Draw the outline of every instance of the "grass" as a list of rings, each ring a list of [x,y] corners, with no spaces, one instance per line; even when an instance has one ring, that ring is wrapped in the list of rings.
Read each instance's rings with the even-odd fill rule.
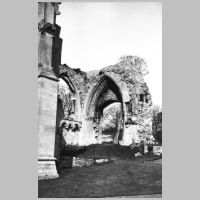
[[[72,197],[81,198],[104,197],[123,196],[146,195],[155,194],[162,194],[162,166],[161,162],[154,162],[149,160],[145,161],[141,159],[139,160],[124,160],[116,160],[112,162],[102,164],[94,165],[88,167],[67,169],[67,170],[62,171],[59,178],[55,179],[47,180],[39,180],[38,185],[38,197],[41,198],[74,198]]]

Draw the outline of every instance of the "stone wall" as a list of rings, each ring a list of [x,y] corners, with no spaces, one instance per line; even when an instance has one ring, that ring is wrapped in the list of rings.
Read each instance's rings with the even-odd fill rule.
[[[80,96],[81,110],[83,116],[87,98],[93,87],[98,84],[98,82],[102,76],[104,74],[108,75],[114,79],[120,87],[121,91],[123,94],[124,101],[126,109],[124,109],[126,121],[129,118],[133,119],[137,125],[138,132],[140,136],[140,140],[144,140],[144,137],[152,133],[151,118],[151,111],[152,101],[149,89],[143,78],[143,75],[140,74],[140,69],[137,65],[141,64],[144,60],[137,57],[130,57],[125,62],[120,61],[119,63],[104,68],[98,71],[97,70],[88,72],[84,72],[79,69],[74,69],[70,67],[65,64],[60,66],[60,70],[63,74],[64,71],[68,76],[77,89]],[[100,98],[99,104],[102,104],[108,100],[113,99],[113,103],[117,99],[111,91],[109,94],[105,94]]]

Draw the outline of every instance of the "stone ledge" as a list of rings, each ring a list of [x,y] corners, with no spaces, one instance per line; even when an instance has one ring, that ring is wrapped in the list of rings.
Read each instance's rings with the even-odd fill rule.
[[[56,167],[55,160],[51,160],[49,161],[45,160],[42,160],[38,161],[38,178],[39,180],[44,179],[48,179],[57,178],[59,177],[57,171]]]
[[[56,75],[50,70],[46,69],[39,69],[38,72],[38,79],[39,77],[43,77],[56,81],[58,81],[58,79]]]

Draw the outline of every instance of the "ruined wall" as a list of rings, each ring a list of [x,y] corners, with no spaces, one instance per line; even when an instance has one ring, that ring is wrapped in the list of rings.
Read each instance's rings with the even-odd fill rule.
[[[106,73],[110,73],[114,74],[114,76],[118,77],[119,80],[125,82],[125,83],[128,88],[130,99],[130,103],[127,104],[127,109],[128,111],[127,116],[133,119],[137,126],[140,139],[145,141],[148,136],[152,134],[152,123],[151,112],[152,100],[150,92],[148,87],[144,80],[144,76],[148,73],[147,69],[146,62],[141,58],[134,56],[125,56],[127,57],[122,57],[119,63],[103,68],[100,72],[100,74]]]
[[[138,126],[138,130],[141,140],[145,139],[146,135],[150,135],[152,133],[151,116],[151,111],[152,101],[148,86],[147,85],[144,80],[144,76],[143,71],[145,71],[145,63],[143,59],[133,56],[129,56],[131,57],[126,57],[126,61],[124,58],[118,63],[114,65],[111,65],[102,69],[98,71],[98,70],[88,72],[84,72],[79,69],[74,69],[70,67],[65,64],[60,66],[61,73],[65,72],[68,75],[75,86],[80,96],[80,100],[82,115],[85,103],[86,105],[86,99],[91,89],[97,83],[99,79],[103,74],[107,74],[114,78],[121,86],[122,90],[124,88],[128,88],[127,98],[130,98],[130,102],[126,103],[126,110],[127,114],[126,121],[129,117],[133,119]]]
[[[78,68],[79,69],[71,68],[65,64],[60,66],[60,73],[66,73],[78,91],[79,92],[81,108],[83,109],[84,105],[89,89],[93,87],[93,86],[97,81],[99,77],[98,73],[100,72],[98,71],[96,71],[87,73],[82,71]]]

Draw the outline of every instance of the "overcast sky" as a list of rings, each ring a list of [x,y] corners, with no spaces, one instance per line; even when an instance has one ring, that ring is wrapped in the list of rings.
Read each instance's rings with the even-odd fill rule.
[[[57,24],[61,26],[61,33],[60,37],[63,39],[62,52],[62,64],[66,64],[74,68],[79,68],[85,71],[100,69],[106,66],[115,64],[119,61],[119,57],[126,55],[134,55],[145,59],[147,63],[150,73],[145,78],[150,90],[153,99],[153,103],[162,106],[162,4],[158,2],[108,2],[64,2],[60,6],[61,15],[57,15]]]

